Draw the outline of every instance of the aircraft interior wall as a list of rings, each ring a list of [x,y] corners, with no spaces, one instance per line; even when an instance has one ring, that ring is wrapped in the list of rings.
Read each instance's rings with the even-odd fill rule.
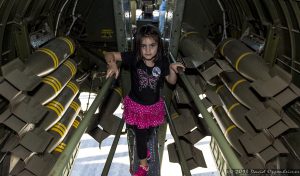
[[[300,1],[290,0],[209,0],[166,0],[166,10],[160,11],[163,0],[4,0],[0,0],[0,64],[1,68],[0,81],[0,175],[69,175],[78,149],[80,137],[85,133],[91,135],[99,144],[110,135],[118,137],[126,132],[121,130],[122,121],[112,114],[129,90],[129,72],[122,67],[121,76],[117,80],[105,78],[107,66],[104,57],[105,52],[116,51],[131,51],[134,45],[134,35],[136,28],[149,23],[161,28],[163,18],[162,38],[165,48],[165,54],[171,62],[178,61],[186,66],[185,72],[178,74],[178,82],[175,86],[165,85],[163,92],[171,116],[169,126],[176,141],[168,147],[171,162],[180,163],[184,175],[190,175],[190,170],[206,166],[202,151],[197,149],[194,144],[206,136],[212,136],[211,146],[220,175],[226,175],[229,169],[285,169],[291,172],[299,171],[300,161],[300,98],[300,5]],[[97,93],[103,97],[96,98],[91,109],[84,111],[78,98],[81,92]],[[163,147],[165,143],[166,125],[160,128],[155,137],[156,142]],[[155,152],[162,157],[163,151],[158,148]],[[128,138],[129,143],[133,148],[133,138]],[[128,159],[133,160],[131,152]],[[159,169],[151,175],[159,173]]]

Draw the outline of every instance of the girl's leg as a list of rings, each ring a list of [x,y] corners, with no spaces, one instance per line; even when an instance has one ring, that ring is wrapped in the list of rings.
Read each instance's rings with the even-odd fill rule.
[[[145,129],[139,129],[135,127],[134,128],[136,139],[136,143],[137,153],[140,160],[140,165],[144,166],[148,166],[147,159],[147,143],[149,139],[149,137],[152,133],[153,132],[153,128]]]

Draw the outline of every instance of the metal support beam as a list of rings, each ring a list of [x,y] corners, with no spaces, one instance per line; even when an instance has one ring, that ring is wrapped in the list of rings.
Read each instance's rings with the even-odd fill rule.
[[[167,117],[169,124],[170,129],[175,142],[176,148],[178,153],[180,165],[184,176],[191,176],[191,174],[186,161],[185,159],[183,150],[178,136],[176,130],[175,126],[168,110],[168,108],[165,101],[164,100],[165,110],[166,108]]]
[[[229,143],[227,141],[220,129],[216,124],[215,122],[199,97],[191,84],[188,79],[183,72],[180,72],[179,75],[180,78],[183,82],[188,92],[192,98],[199,112],[201,113],[205,123],[213,137],[215,138],[225,158],[228,159],[227,161],[231,169],[243,169],[243,167]],[[174,57],[170,52],[171,59],[175,62],[176,62]]]
[[[179,40],[180,38],[181,28],[183,13],[185,4],[185,0],[176,0],[175,3],[175,9],[173,15],[173,20],[171,26],[171,36],[170,41],[169,50],[175,57],[177,56]]]
[[[163,157],[164,153],[164,149],[166,136],[167,128],[167,123],[164,124],[159,126],[158,135],[159,152],[159,156],[160,166],[162,166]],[[169,108],[171,103],[172,95],[173,94],[171,88],[166,84],[164,84],[164,86],[162,90],[161,91],[161,96],[163,96],[165,100],[165,102],[168,108]]]
[[[102,172],[101,176],[107,176],[109,172],[110,167],[115,153],[116,149],[117,148],[120,137],[124,124],[124,120],[122,119],[117,130],[116,134],[114,139],[110,150],[106,161]]]
[[[277,32],[278,29],[272,25],[268,25],[267,27],[267,31],[266,42],[264,54],[264,59],[268,65],[273,66],[275,64],[276,56],[276,52],[279,42],[279,38]]]
[[[296,68],[296,62],[295,64],[296,58],[296,44],[295,35],[293,31],[293,24],[291,16],[292,12],[291,13],[285,1],[281,0],[280,0],[278,1],[280,5],[284,15],[286,22],[289,34],[290,42],[290,49],[291,51],[290,56],[292,61],[291,66],[291,72],[293,81],[296,82],[297,76],[297,72],[294,71],[293,68]]]
[[[27,24],[25,22],[22,24],[15,24],[15,29],[14,33],[15,35],[16,49],[19,56],[22,61],[26,62],[31,52],[29,37],[28,35]]]
[[[118,50],[120,51],[124,51],[128,49],[128,45],[126,39],[127,39],[126,32],[126,24],[124,10],[122,7],[123,7],[123,0],[114,0],[113,3],[114,9],[115,25],[115,29],[117,41]],[[131,29],[131,26],[128,27]]]
[[[268,21],[265,16],[263,12],[264,11],[261,2],[262,4],[262,2],[258,0],[254,0],[253,3],[255,8],[256,8],[258,16],[259,16],[260,20],[262,23],[262,24],[267,25],[268,23]]]
[[[15,0],[11,0],[13,1],[1,2],[0,8],[2,12],[1,13],[1,18],[0,25],[1,23],[0,32],[0,41],[1,39],[0,46],[0,64],[2,67],[3,63],[2,64],[3,57],[2,59],[3,53],[3,45],[5,44],[4,39],[5,38],[4,35],[7,27],[7,23],[9,19],[9,14],[11,13],[12,9],[14,6]],[[4,8],[3,5],[6,5]]]

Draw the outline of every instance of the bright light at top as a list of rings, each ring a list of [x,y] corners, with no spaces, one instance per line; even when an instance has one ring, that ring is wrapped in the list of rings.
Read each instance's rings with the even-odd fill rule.
[[[125,12],[125,17],[128,18],[130,17],[130,13],[129,12]]]
[[[136,12],[136,18],[140,18],[142,14],[142,10],[141,9],[137,9]]]
[[[153,14],[153,17],[158,17],[159,15],[159,10],[154,10],[152,14]]]
[[[137,9],[136,12],[136,18],[141,18],[142,14],[142,10],[141,9]],[[159,17],[159,10],[154,10],[152,13],[153,17]]]

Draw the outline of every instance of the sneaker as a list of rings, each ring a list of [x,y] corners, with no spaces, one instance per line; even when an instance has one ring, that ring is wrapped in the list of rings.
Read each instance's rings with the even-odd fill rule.
[[[133,176],[147,176],[148,174],[149,166],[144,166],[140,165],[138,169]]]
[[[151,158],[151,153],[149,149],[147,149],[147,160],[148,162]]]

